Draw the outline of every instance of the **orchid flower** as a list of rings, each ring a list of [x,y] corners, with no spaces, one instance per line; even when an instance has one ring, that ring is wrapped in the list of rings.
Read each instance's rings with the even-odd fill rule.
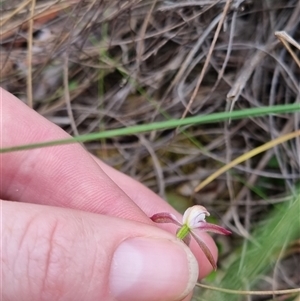
[[[206,222],[205,218],[210,215],[206,208],[200,205],[196,205],[191,207],[186,210],[183,216],[182,223],[180,223],[174,215],[166,212],[154,214],[151,218],[151,220],[157,223],[173,223],[180,227],[176,233],[177,238],[181,239],[186,245],[189,245],[192,236],[196,241],[206,256],[215,271],[217,266],[215,261],[209,249],[201,238],[195,233],[194,229],[197,229],[201,231],[213,232],[219,234],[226,235],[230,235],[231,232],[220,226]]]

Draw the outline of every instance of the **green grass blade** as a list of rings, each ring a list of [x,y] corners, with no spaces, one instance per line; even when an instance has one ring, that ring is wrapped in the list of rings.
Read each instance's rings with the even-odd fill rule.
[[[300,105],[298,104],[290,104],[273,106],[254,108],[233,111],[231,112],[223,112],[206,115],[201,115],[180,119],[173,119],[165,121],[148,124],[132,126],[124,128],[109,130],[101,132],[82,135],[72,138],[38,143],[22,145],[10,147],[0,148],[0,153],[10,152],[38,148],[80,142],[88,142],[97,139],[110,138],[118,136],[132,135],[144,132],[147,132],[155,130],[162,130],[175,128],[181,126],[209,123],[214,123],[222,121],[239,119],[262,116],[269,114],[289,113],[293,112],[300,111]]]

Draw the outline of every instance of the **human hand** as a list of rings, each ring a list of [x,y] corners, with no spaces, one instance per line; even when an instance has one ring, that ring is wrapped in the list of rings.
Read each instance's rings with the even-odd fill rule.
[[[187,296],[185,300],[189,300],[199,271],[199,279],[211,271],[211,265],[196,243],[192,242],[190,247],[193,252],[173,235],[177,229],[170,225],[152,223],[149,217],[158,212],[169,212],[181,216],[162,199],[138,182],[106,165],[89,154],[78,143],[9,153],[0,154],[0,174],[1,178],[0,193],[2,209],[2,243],[1,258],[3,279],[0,293],[4,301],[27,300],[70,300],[139,301],[180,300]],[[0,89],[1,148],[16,145],[67,138],[68,134],[36,113],[6,91]],[[206,233],[201,233],[201,237],[206,243],[216,259],[217,250],[213,240]]]

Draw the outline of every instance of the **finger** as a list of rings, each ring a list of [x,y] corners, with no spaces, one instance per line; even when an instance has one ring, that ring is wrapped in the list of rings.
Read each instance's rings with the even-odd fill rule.
[[[155,227],[141,223],[69,209],[12,202],[2,201],[3,220],[2,225],[2,243],[1,258],[3,275],[2,288],[3,300],[45,301],[50,300],[72,300],[141,301],[180,300],[190,293],[196,282],[198,269],[196,261],[189,249],[170,234]]]
[[[0,197],[22,202],[29,202],[59,206],[79,209],[92,212],[96,212],[149,223],[148,217],[130,199],[100,168],[80,144],[74,144],[1,154],[1,163],[0,170],[2,177],[2,181],[0,189]],[[32,110],[12,95],[4,90],[0,90],[0,97],[2,113],[1,147],[11,146],[67,138],[69,137],[65,132]]]

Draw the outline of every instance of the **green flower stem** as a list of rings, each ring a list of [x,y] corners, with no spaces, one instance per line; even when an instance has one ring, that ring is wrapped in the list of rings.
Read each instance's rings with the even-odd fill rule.
[[[186,224],[182,225],[182,226],[177,233],[176,237],[177,235],[177,239],[178,238],[182,240],[190,233],[190,229],[187,224]]]

